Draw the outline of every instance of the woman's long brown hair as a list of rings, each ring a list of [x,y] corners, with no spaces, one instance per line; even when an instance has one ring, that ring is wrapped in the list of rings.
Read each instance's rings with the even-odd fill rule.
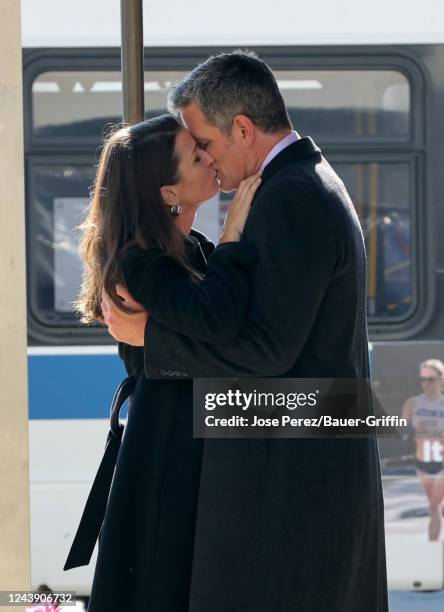
[[[173,222],[169,207],[162,200],[160,186],[175,184],[178,180],[178,160],[175,155],[176,137],[182,127],[172,115],[165,114],[132,126],[118,129],[107,138],[103,147],[92,192],[92,198],[87,218],[81,226],[82,233],[80,250],[84,265],[83,280],[78,300],[73,304],[83,323],[90,323],[103,320],[100,306],[102,289],[106,291],[114,303],[124,311],[128,311],[116,293],[116,284],[125,284],[120,262],[125,251],[130,245],[136,244],[146,249],[152,246],[158,246],[188,271],[192,272],[186,261],[183,236]]]

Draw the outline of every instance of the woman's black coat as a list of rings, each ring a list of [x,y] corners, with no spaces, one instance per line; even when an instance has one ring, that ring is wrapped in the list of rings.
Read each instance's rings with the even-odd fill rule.
[[[273,439],[269,440],[213,439],[204,441],[189,612],[384,612],[388,611],[384,536],[383,501],[377,441],[374,437],[354,439]],[[198,341],[152,318],[145,327],[144,370],[150,378],[216,377],[369,378],[368,344],[366,320],[366,257],[361,229],[353,206],[343,184],[310,138],[303,138],[286,148],[265,168],[243,235],[244,242],[254,247],[259,257],[251,272],[249,301],[242,329],[232,341],[223,344]]]
[[[94,612],[188,612],[195,528],[203,441],[192,437],[192,381],[147,380],[143,372],[143,350],[121,344],[119,350],[128,371],[137,381],[132,397],[100,537],[98,554],[88,610]],[[184,268],[157,249],[146,251],[134,246],[127,252],[122,264],[125,280],[132,295],[163,322],[181,328],[184,320],[194,337],[209,341],[220,341],[235,337],[239,330],[248,294],[247,271],[255,261],[254,249],[247,244],[227,243],[216,248],[202,235],[192,230],[192,235],[185,238],[186,257],[194,269],[207,274],[203,282],[195,282]],[[106,481],[102,468],[109,473],[111,458],[108,445],[65,568],[69,569],[88,562],[95,541],[93,525],[100,513]],[[222,309],[213,308],[218,303]],[[109,441],[115,442],[110,434]]]

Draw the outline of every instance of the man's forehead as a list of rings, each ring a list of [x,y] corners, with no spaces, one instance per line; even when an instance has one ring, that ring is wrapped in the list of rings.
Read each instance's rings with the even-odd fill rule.
[[[197,106],[194,102],[180,110],[181,119],[183,124],[197,140],[204,140],[215,129],[207,121],[201,110]]]

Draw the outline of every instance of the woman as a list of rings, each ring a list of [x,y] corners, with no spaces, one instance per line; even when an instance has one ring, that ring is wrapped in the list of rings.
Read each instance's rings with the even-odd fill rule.
[[[256,175],[245,180],[232,202],[217,249],[201,234],[191,229],[198,204],[216,195],[218,187],[210,157],[198,148],[189,133],[169,114],[115,132],[105,143],[98,169],[90,213],[83,229],[82,252],[85,264],[84,281],[77,306],[84,322],[101,321],[101,295],[103,289],[122,310],[129,310],[115,289],[122,286],[158,320],[184,333],[205,341],[222,342],[235,336],[241,325],[248,295],[247,273],[255,258],[250,246],[239,241],[260,177]],[[192,380],[147,380],[143,373],[143,354],[141,349],[119,344],[119,351],[129,374],[137,378],[102,529],[89,607],[89,612],[136,611],[151,612],[186,612],[188,604],[202,447],[202,441],[192,436]]]
[[[408,398],[404,404],[402,411],[403,417],[408,419],[415,431],[417,475],[420,479],[428,499],[430,511],[429,534],[429,541],[435,541],[439,539],[441,528],[442,503],[444,499],[444,464],[443,460],[444,446],[444,397],[441,392],[444,375],[444,365],[439,359],[430,359],[421,363],[419,367],[420,380],[423,391],[420,395]]]

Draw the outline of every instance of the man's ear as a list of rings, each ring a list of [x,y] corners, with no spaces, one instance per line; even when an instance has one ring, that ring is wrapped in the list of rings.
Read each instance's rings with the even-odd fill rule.
[[[251,147],[255,139],[256,130],[256,126],[249,117],[245,115],[240,114],[235,116],[233,123],[233,130],[235,131],[239,141],[247,148]]]
[[[160,190],[162,198],[165,204],[172,206],[178,203],[178,197],[177,192],[174,187],[175,186],[169,185],[165,186],[161,186]]]

